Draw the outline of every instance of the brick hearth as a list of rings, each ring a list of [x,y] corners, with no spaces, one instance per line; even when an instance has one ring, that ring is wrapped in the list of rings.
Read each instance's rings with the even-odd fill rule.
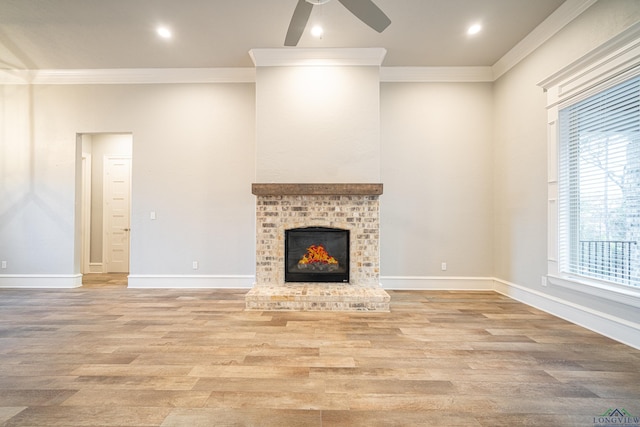
[[[382,192],[382,184],[253,184],[252,191],[256,197],[256,283],[245,299],[247,309],[268,310],[342,310],[389,311],[389,295],[379,286],[379,196]],[[351,232],[350,259],[350,282],[346,284],[338,283],[288,283],[284,281],[284,234],[287,229],[316,226],[345,229]]]

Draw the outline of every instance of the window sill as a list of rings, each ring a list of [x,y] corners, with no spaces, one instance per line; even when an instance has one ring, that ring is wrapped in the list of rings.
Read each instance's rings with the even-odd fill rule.
[[[622,285],[618,285],[601,282],[592,281],[582,278],[571,276],[562,276],[548,275],[548,282],[552,285],[572,290],[578,292],[601,298],[618,303],[624,304],[636,308],[640,308],[640,288],[629,287]]]

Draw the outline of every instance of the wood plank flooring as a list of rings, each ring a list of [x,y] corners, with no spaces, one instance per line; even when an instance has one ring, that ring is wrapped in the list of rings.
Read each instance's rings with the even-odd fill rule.
[[[488,292],[391,291],[391,313],[281,312],[244,312],[244,290],[130,290],[112,283],[102,287],[96,282],[74,290],[0,290],[0,425],[7,426],[518,426],[595,426],[597,418],[611,408],[625,409],[630,415],[640,416],[640,351],[631,348],[500,295]]]

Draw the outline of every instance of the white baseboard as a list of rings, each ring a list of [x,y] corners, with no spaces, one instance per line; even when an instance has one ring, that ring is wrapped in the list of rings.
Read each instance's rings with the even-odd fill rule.
[[[493,278],[483,277],[447,277],[425,276],[381,276],[380,281],[383,288],[389,290],[494,290],[494,282]]]
[[[208,288],[229,289],[233,289],[237,288],[244,289],[248,289],[252,288],[255,281],[255,276],[251,275],[151,275],[128,275],[128,288],[195,288],[204,289]]]
[[[563,299],[558,298],[521,286],[499,279],[494,279],[494,291],[568,321],[640,350],[640,324],[589,308]]]
[[[62,288],[76,288],[82,286],[82,274],[72,275],[41,275],[25,274],[23,275],[0,275],[0,288],[49,288],[53,289]]]

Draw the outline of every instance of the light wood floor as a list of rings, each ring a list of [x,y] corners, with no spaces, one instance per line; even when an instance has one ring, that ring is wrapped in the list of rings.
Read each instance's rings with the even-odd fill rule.
[[[493,292],[392,291],[391,313],[244,312],[244,290],[139,290],[95,283],[73,290],[0,290],[0,426],[381,426],[595,426],[594,419],[611,408],[624,409],[632,415],[640,416],[640,352]]]

